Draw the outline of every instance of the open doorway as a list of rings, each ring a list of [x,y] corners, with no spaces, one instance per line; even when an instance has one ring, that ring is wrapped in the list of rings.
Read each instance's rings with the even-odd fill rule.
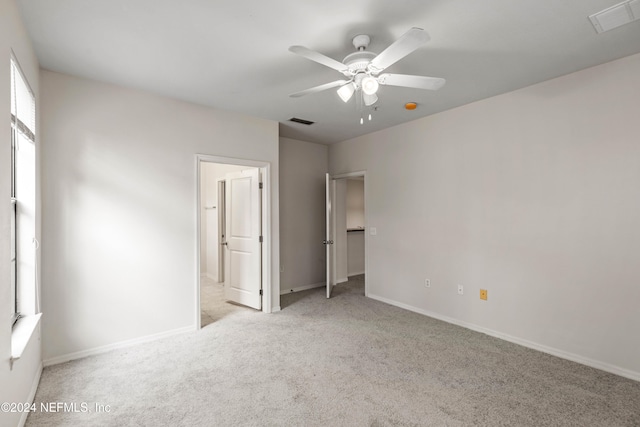
[[[366,177],[364,172],[356,172],[331,177],[331,182],[327,189],[331,193],[329,210],[331,219],[331,240],[331,247],[329,263],[331,275],[327,296],[330,297],[333,287],[342,283],[349,283],[350,287],[356,286],[361,287],[365,297],[368,293],[366,277],[367,263],[366,249],[367,245],[366,207]]]
[[[198,155],[197,159],[198,199],[198,284],[197,288],[198,326],[203,327],[220,319],[235,311],[256,309],[270,312],[270,282],[268,272],[270,234],[268,217],[269,165],[253,161]]]

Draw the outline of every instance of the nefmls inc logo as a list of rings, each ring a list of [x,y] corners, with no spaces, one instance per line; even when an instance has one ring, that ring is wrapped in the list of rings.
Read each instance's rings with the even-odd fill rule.
[[[59,412],[72,413],[84,413],[89,412],[89,407],[88,403],[84,402],[40,402],[40,411],[42,412],[55,413]]]

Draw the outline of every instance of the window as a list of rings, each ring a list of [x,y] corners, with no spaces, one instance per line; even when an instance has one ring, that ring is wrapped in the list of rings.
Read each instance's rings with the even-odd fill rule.
[[[25,304],[25,300],[32,299],[35,294],[35,253],[34,249],[35,231],[35,98],[24,77],[16,61],[13,57],[11,63],[11,198],[10,202],[11,210],[11,229],[10,233],[11,247],[11,277],[10,284],[13,303],[12,324],[16,322],[24,312],[32,313],[35,309]]]

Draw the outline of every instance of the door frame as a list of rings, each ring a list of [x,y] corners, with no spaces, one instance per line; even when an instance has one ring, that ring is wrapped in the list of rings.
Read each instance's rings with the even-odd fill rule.
[[[335,262],[335,248],[334,244],[335,236],[335,210],[334,212],[336,186],[334,180],[329,173],[325,173],[325,239],[323,242],[325,245],[326,269],[325,267],[326,277],[326,297],[330,299],[333,287],[336,285]]]
[[[195,170],[196,190],[195,199],[196,227],[196,245],[195,268],[196,274],[195,287],[195,319],[196,329],[201,329],[200,273],[201,269],[200,257],[201,253],[201,220],[203,207],[201,203],[201,163],[217,163],[243,166],[260,169],[263,184],[262,199],[262,211],[261,218],[263,234],[263,242],[261,249],[262,264],[261,268],[262,282],[262,311],[266,313],[272,313],[272,290],[273,286],[271,274],[272,248],[271,203],[272,183],[270,162],[201,154],[195,154]]]
[[[369,239],[369,226],[368,187],[367,174],[365,170],[359,171],[330,175],[331,181],[357,177],[363,177],[364,185],[365,225],[364,237],[365,243],[365,271],[364,276],[365,286],[364,293],[367,298],[369,294]],[[335,214],[337,210],[335,207],[337,202],[334,189],[333,193],[332,208],[331,214],[332,216],[332,222],[334,226],[332,229],[332,238],[335,243],[336,240],[336,232],[335,225],[336,221]],[[331,259],[326,262],[331,262],[332,270],[332,282],[335,283],[336,277],[336,249],[335,245],[332,245],[331,254]]]
[[[217,235],[218,253],[218,261],[217,278],[219,283],[224,282],[225,264],[224,250],[222,248],[224,234],[226,231],[226,214],[221,213],[226,211],[226,182],[224,178],[221,178],[216,181],[217,189],[217,215],[218,231]]]

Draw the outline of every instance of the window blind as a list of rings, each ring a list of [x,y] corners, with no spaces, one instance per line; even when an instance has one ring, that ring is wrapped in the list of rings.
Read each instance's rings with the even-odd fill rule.
[[[16,63],[12,59],[11,64],[11,76],[12,80],[11,97],[11,119],[13,128],[35,143],[35,98],[33,94]]]

